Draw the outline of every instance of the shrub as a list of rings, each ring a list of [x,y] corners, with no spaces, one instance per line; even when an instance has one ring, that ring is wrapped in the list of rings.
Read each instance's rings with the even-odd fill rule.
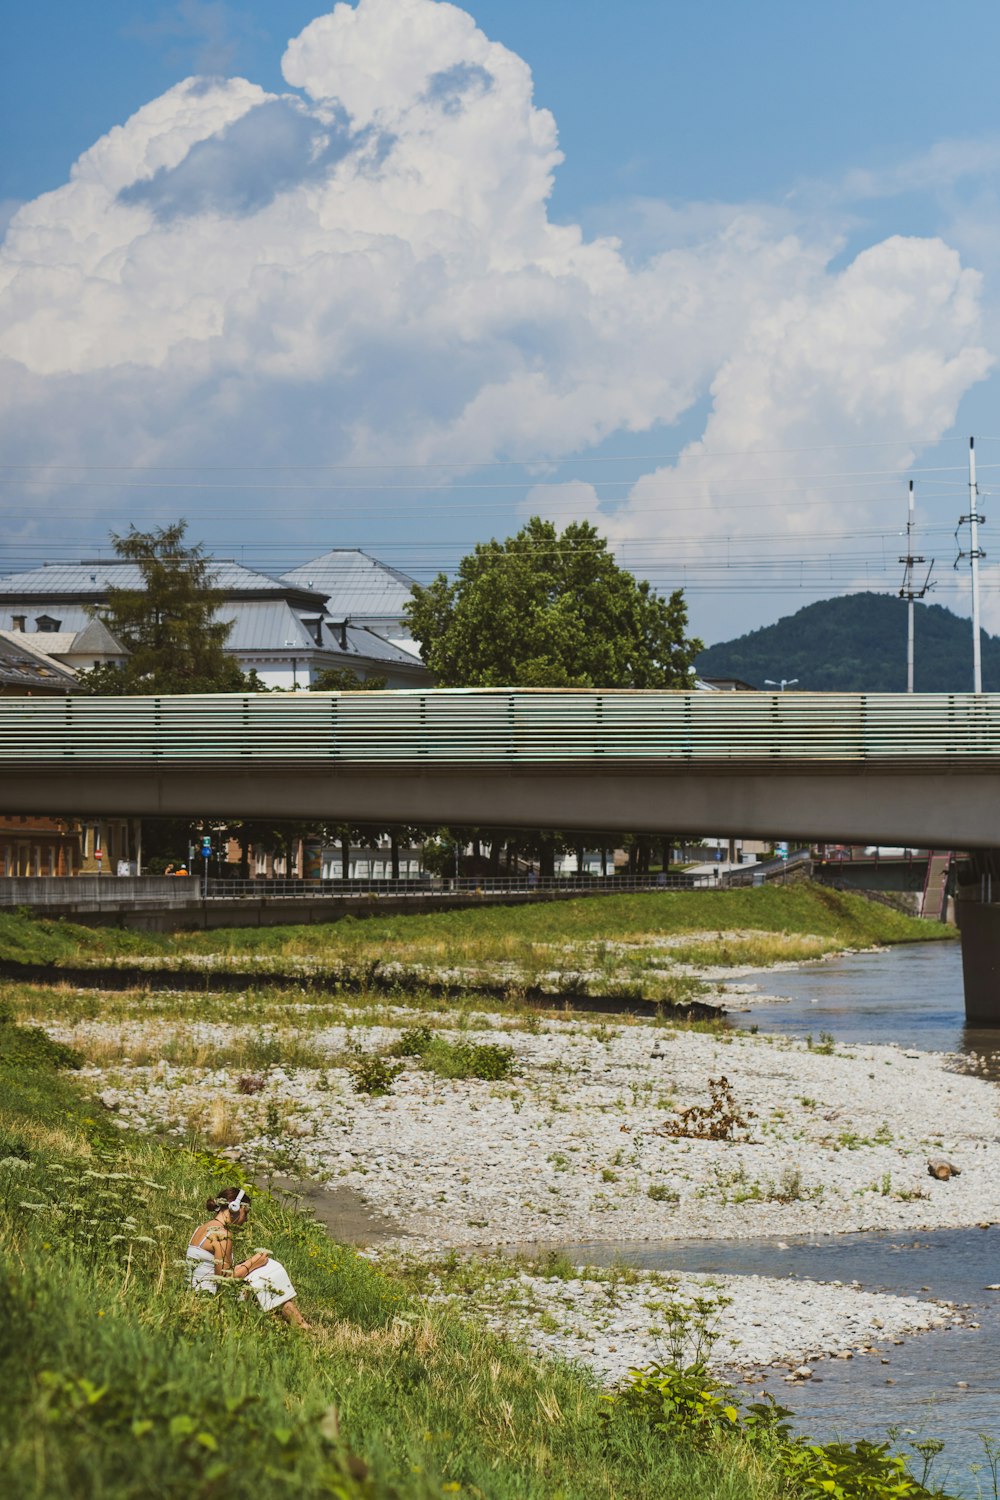
[[[389,1050],[389,1055],[401,1057],[421,1056],[431,1044],[433,1037],[432,1029],[424,1025],[404,1029],[401,1033],[398,1040]]]
[[[667,1184],[655,1183],[649,1186],[647,1193],[648,1198],[654,1201],[667,1202],[678,1202],[681,1195]]]
[[[403,1063],[392,1063],[385,1055],[370,1053],[358,1056],[350,1066],[352,1086],[357,1093],[378,1096],[388,1094],[399,1075],[403,1072]]]
[[[514,1053],[512,1048],[492,1043],[450,1042],[443,1038],[434,1040],[422,1055],[423,1064],[439,1077],[455,1079],[474,1078],[493,1081],[504,1080],[510,1076],[514,1067]]]
[[[33,1069],[48,1067],[59,1069],[65,1068],[80,1069],[83,1060],[75,1049],[50,1038],[42,1028],[19,1026],[11,1023],[9,1012],[0,1015],[0,1059],[4,1064]]]
[[[669,1443],[688,1442],[705,1451],[721,1438],[734,1437],[748,1444],[774,1472],[786,1491],[807,1500],[830,1497],[834,1500],[933,1500],[943,1492],[929,1490],[911,1475],[906,1457],[891,1453],[888,1443],[815,1443],[805,1437],[793,1436],[787,1418],[792,1414],[769,1397],[744,1408],[732,1388],[710,1375],[701,1361],[683,1367],[654,1365],[633,1373],[628,1385],[619,1393],[606,1398],[613,1405],[642,1416]],[[925,1455],[923,1480],[927,1478],[929,1459]]]

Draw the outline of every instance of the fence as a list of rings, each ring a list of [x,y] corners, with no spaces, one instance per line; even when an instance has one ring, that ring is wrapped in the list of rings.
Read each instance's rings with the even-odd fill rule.
[[[489,895],[505,895],[550,897],[554,894],[608,894],[701,888],[714,889],[720,885],[714,873],[702,876],[675,874],[634,877],[625,875],[587,878],[479,877],[359,880],[312,880],[292,878],[209,879],[206,892],[202,877],[105,877],[83,876],[69,879],[42,877],[0,879],[0,909],[21,906],[60,907],[87,905],[125,907],[183,907],[199,901],[265,901],[367,898],[384,896],[420,898]]]

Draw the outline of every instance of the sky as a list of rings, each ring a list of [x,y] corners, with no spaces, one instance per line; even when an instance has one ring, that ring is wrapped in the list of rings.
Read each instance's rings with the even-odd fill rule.
[[[917,554],[934,559],[932,600],[969,613],[968,530],[968,437],[977,437],[983,624],[1000,630],[1000,580],[991,535],[1000,477],[1000,130],[993,101],[1000,9],[988,3],[899,0],[820,7],[789,0],[691,5],[675,0],[470,0],[462,7],[425,0],[161,0],[102,0],[101,6],[0,0],[0,498],[0,572],[109,552],[109,534],[187,519],[190,536],[217,554],[277,572],[333,547],[363,547],[425,582],[489,537],[511,535],[529,515],[594,522],[624,564],[663,591],[684,587],[693,631],[708,643],[769,623],[815,599],[868,587],[895,593],[902,579],[908,482],[915,484]]]

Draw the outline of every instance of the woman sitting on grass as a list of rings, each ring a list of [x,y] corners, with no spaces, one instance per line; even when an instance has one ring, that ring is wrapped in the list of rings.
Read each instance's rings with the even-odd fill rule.
[[[249,1216],[250,1201],[244,1189],[226,1188],[205,1205],[214,1216],[194,1232],[187,1247],[186,1258],[190,1263],[190,1284],[192,1288],[214,1294],[217,1289],[217,1278],[231,1278],[245,1281],[265,1311],[278,1311],[287,1322],[301,1328],[310,1328],[298,1309],[295,1290],[283,1265],[262,1249],[234,1266],[232,1229],[244,1226]]]

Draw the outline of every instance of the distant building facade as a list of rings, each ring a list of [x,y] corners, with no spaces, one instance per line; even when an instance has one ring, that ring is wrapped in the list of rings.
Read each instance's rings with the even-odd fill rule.
[[[402,609],[413,581],[359,552],[330,553],[281,578],[224,559],[211,562],[214,587],[225,597],[216,617],[232,624],[226,648],[245,671],[254,670],[268,688],[307,689],[326,671],[346,669],[360,679],[385,678],[387,688],[427,687],[432,679],[411,645],[404,645]],[[122,648],[99,616],[113,589],[141,589],[143,576],[135,563],[114,559],[75,563],[59,563],[0,578],[0,632],[20,637],[24,646],[39,647],[78,671],[122,659]],[[314,585],[301,580],[315,572]],[[347,564],[334,561],[344,555]]]

